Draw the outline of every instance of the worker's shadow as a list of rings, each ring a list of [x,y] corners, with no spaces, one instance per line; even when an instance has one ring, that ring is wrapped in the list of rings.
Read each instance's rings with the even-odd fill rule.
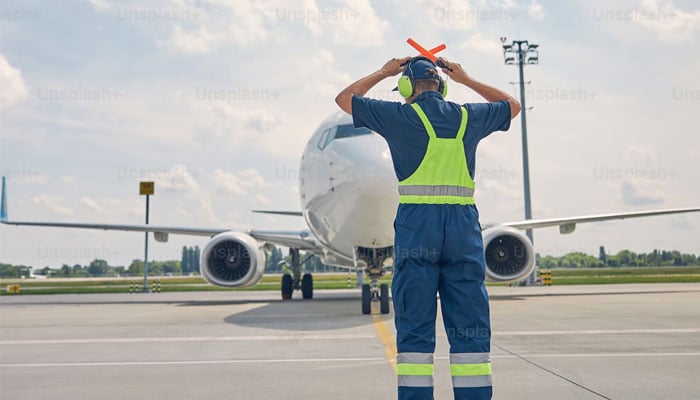
[[[325,297],[308,300],[296,299],[285,301],[277,301],[266,303],[260,306],[228,316],[223,320],[227,323],[247,327],[275,330],[290,331],[313,331],[334,330],[368,325],[372,324],[375,318],[390,319],[393,315],[362,315],[359,295],[354,298],[341,298]],[[379,311],[377,303],[377,310],[372,310],[375,314]]]

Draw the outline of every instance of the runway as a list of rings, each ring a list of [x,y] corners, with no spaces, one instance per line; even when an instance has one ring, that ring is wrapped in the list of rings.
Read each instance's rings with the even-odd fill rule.
[[[359,290],[316,291],[314,300],[280,301],[278,292],[200,292],[104,295],[5,296],[0,299],[0,399],[13,399],[196,399],[391,399],[396,398],[392,316],[361,316]],[[522,288],[490,287],[493,332],[494,399],[697,399],[700,393],[700,284],[642,284]],[[447,339],[439,319],[435,382],[437,399],[451,399]]]

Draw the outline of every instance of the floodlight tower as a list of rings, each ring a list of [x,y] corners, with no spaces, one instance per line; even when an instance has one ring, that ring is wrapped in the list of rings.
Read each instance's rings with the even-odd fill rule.
[[[521,106],[521,115],[523,174],[524,188],[525,216],[526,220],[532,219],[530,188],[529,166],[527,136],[526,109],[527,111],[525,96],[524,64],[535,65],[539,63],[538,49],[539,45],[530,43],[526,40],[515,40],[510,44],[506,44],[506,38],[501,36],[501,41],[503,45],[504,59],[506,65],[518,65],[519,69],[520,100]],[[536,270],[523,281],[527,285],[534,284],[535,280]],[[532,229],[527,229],[526,234],[534,246],[534,241]]]

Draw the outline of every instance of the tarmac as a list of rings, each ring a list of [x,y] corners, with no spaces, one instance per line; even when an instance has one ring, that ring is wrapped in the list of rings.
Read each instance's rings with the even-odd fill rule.
[[[0,297],[0,399],[61,399],[82,400],[111,399],[396,399],[392,315],[361,315],[359,289],[316,291],[314,300],[281,301],[278,292],[201,292],[91,295],[9,296]],[[699,399],[700,393],[700,283],[544,287],[490,287],[493,332],[492,359],[494,374],[494,399]],[[439,318],[436,356],[435,399],[451,399],[447,338]]]

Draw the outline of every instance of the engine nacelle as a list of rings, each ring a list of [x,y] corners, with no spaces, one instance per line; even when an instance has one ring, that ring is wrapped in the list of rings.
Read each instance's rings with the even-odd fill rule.
[[[487,229],[483,232],[483,236],[486,265],[486,277],[488,281],[502,282],[518,280],[527,276],[535,269],[535,254],[533,245],[525,234],[521,231],[510,227],[499,226]]]
[[[207,282],[214,285],[226,287],[245,287],[255,285],[262,277],[265,265],[265,254],[260,243],[250,236],[241,232],[225,232],[215,236],[212,240],[207,243],[201,253],[200,268],[201,273]]]

